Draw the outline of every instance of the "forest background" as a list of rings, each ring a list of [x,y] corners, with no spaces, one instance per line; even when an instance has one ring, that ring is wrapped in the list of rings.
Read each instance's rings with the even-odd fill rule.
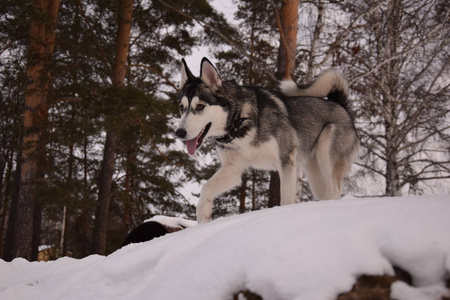
[[[194,219],[197,187],[214,173],[219,163],[211,144],[205,145],[196,157],[189,157],[172,132],[178,115],[177,94],[181,58],[197,56],[205,52],[216,65],[224,79],[233,79],[244,85],[257,85],[275,89],[279,79],[290,77],[303,84],[310,82],[322,71],[330,67],[341,69],[350,83],[350,95],[361,144],[360,156],[345,184],[345,193],[361,197],[448,192],[450,184],[450,96],[449,92],[450,78],[450,4],[444,0],[326,1],[275,1],[234,0],[226,3],[234,13],[227,16],[220,12],[221,1],[191,0],[182,1],[136,0],[107,1],[3,0],[0,5],[0,255],[5,260],[21,257],[36,261],[40,244],[55,248],[55,255],[69,255],[79,258],[93,253],[108,254],[118,248],[129,230],[156,214]],[[255,210],[276,205],[276,174],[252,170],[243,175],[242,185],[220,196],[215,203],[215,217]],[[282,66],[284,49],[289,47],[287,20],[293,17],[297,26],[291,72]],[[300,201],[313,200],[305,180]]]

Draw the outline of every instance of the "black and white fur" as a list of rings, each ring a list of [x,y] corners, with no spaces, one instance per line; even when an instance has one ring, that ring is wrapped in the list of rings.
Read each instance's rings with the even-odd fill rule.
[[[181,91],[179,97],[181,117],[176,134],[178,138],[186,141],[189,154],[193,155],[205,138],[211,137],[215,138],[221,167],[202,187],[197,209],[197,221],[204,222],[210,220],[212,212],[212,204],[214,197],[241,183],[241,174],[249,168],[279,171],[281,182],[281,205],[293,204],[296,200],[297,188],[297,179],[301,179],[304,171],[314,195],[319,200],[340,198],[342,191],[342,182],[358,152],[358,139],[351,115],[348,110],[347,96],[348,92],[347,83],[340,73],[334,70],[327,71],[308,88],[302,89],[291,81],[283,81],[280,86],[282,93],[277,93],[255,86],[241,86],[232,81],[223,81],[216,69],[207,59],[203,57],[200,77],[193,76],[183,59],[181,71]]]

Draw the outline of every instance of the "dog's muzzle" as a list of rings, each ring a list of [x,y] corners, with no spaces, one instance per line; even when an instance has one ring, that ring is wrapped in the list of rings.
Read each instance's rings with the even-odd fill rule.
[[[211,122],[206,125],[206,127],[202,130],[201,130],[199,134],[194,138],[186,141],[187,150],[190,155],[194,155],[197,149],[202,145],[203,141],[207,134],[211,126]],[[187,135],[187,134],[186,130],[182,128],[178,128],[175,132],[175,135],[179,138],[185,140]]]

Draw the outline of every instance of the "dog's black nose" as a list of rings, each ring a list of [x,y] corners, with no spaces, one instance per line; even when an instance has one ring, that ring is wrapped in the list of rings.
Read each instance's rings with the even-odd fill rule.
[[[186,137],[187,133],[185,129],[181,128],[180,128],[176,130],[175,134],[177,137],[182,139]]]

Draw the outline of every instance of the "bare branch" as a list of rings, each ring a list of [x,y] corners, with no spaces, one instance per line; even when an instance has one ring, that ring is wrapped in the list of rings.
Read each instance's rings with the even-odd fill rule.
[[[377,9],[387,1],[385,0],[381,1],[380,1],[375,5],[366,11],[365,11],[353,20],[345,31],[337,36],[335,40],[330,47],[330,49],[322,61],[317,64],[321,65],[325,63],[330,57],[333,53],[334,52],[333,50],[338,48],[341,44],[343,40],[347,38],[347,36],[355,30],[355,28],[361,27],[361,25],[357,25],[361,19],[370,14]]]
[[[271,70],[267,69],[263,62],[261,62],[247,52],[242,46],[235,42],[229,37],[222,33],[222,32],[211,25],[202,21],[199,19],[186,13],[171,5],[161,0],[156,0],[163,5],[170,9],[187,18],[195,21],[201,26],[210,30],[216,34],[226,42],[235,48],[243,55],[265,72],[273,81],[277,81],[275,74]]]
[[[376,71],[380,69],[380,68],[393,61],[401,58],[415,51],[419,46],[423,45],[424,40],[421,40],[409,49],[402,52],[396,55],[391,56],[375,65],[371,70],[364,74],[360,75],[360,77],[356,79],[355,79],[348,84],[352,85],[356,80],[361,80],[359,79],[364,78],[372,74]],[[427,36],[429,39],[428,41],[434,40],[438,38],[432,37],[432,36],[435,32],[442,28],[442,24],[438,24],[431,30],[429,32]],[[450,13],[447,13],[447,17],[448,15]]]
[[[362,164],[358,162],[355,162],[355,164],[359,166],[369,170],[384,177],[387,175],[383,172],[379,170],[378,170],[371,166],[366,164]]]
[[[130,64],[126,67],[130,68],[131,67],[140,67],[145,68],[151,71],[159,76],[165,80],[167,84],[171,86],[178,92],[179,90],[174,82],[173,82],[163,74],[161,72],[154,68],[146,65],[138,64]]]
[[[14,41],[15,40],[12,40],[8,42],[5,46],[0,49],[0,56],[8,49],[13,45]]]
[[[281,21],[278,9],[274,5],[274,8],[276,19],[277,26],[279,31],[280,37],[281,42],[286,53],[285,55],[287,60],[288,58],[289,60],[289,55],[288,51],[289,47],[287,41],[286,42],[286,37],[282,27]],[[290,68],[286,67],[286,73],[284,76],[286,77],[283,79],[291,79],[290,72],[289,74],[289,69]],[[286,61],[286,66],[287,66],[289,65]]]

